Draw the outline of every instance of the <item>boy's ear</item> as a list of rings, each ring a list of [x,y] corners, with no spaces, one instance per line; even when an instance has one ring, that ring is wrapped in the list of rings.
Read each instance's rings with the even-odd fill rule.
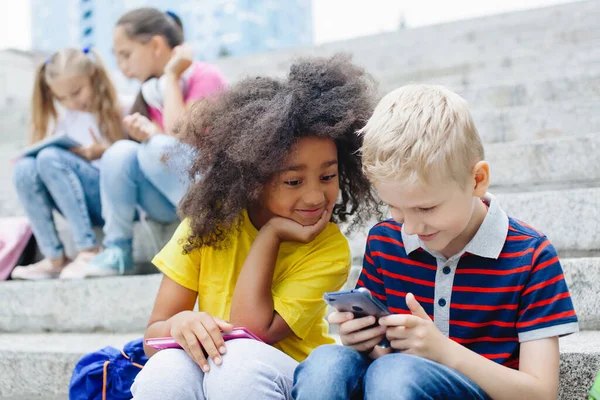
[[[472,171],[473,173],[474,185],[473,192],[473,196],[482,198],[486,193],[489,187],[490,181],[490,177],[489,164],[485,161],[480,161],[475,164]]]

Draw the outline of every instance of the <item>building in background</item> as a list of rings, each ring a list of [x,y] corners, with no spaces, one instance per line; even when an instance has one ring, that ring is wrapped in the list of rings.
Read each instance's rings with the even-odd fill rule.
[[[140,7],[152,7],[177,13],[183,21],[186,41],[193,46],[196,58],[204,60],[213,60],[220,57],[232,55],[246,55],[252,53],[301,46],[309,46],[313,43],[312,10],[311,0],[107,0],[31,0],[32,20],[32,48],[37,51],[52,52],[64,47],[81,47],[92,46],[99,51],[109,66],[114,68],[115,62],[112,53],[112,34],[115,23],[122,14],[128,10]]]

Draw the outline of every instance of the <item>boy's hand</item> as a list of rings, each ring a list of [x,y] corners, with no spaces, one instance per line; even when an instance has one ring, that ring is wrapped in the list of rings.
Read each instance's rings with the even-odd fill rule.
[[[376,318],[372,316],[354,319],[354,314],[346,312],[334,312],[329,315],[328,320],[330,324],[339,324],[339,334],[343,345],[350,347],[360,352],[372,352],[376,345],[380,343],[384,337],[387,327],[383,326],[377,326],[366,329],[376,323]]]
[[[158,128],[148,118],[138,113],[126,116],[123,120],[124,125],[130,137],[142,143],[148,141],[153,135],[158,133]]]
[[[392,348],[401,352],[426,358],[443,364],[443,361],[445,357],[449,339],[441,333],[411,292],[406,295],[406,304],[413,315],[403,314],[396,314],[383,317],[379,319],[379,324],[387,328],[386,335],[390,342]]]
[[[192,47],[185,43],[178,46],[174,47],[172,56],[166,65],[164,69],[165,74],[174,76],[178,79],[184,71],[192,65],[193,61],[193,51]]]
[[[208,372],[210,368],[209,364],[204,354],[205,351],[216,365],[220,365],[222,361],[221,355],[227,352],[221,331],[229,332],[234,328],[231,324],[223,320],[212,316],[205,312],[183,311],[170,318],[171,327],[170,334],[175,340],[186,352],[201,368],[204,372]]]
[[[316,223],[312,225],[304,226],[297,222],[291,219],[280,217],[275,217],[270,219],[264,228],[268,229],[272,229],[274,233],[281,242],[286,241],[290,241],[304,243],[308,243],[315,239],[326,227],[330,219],[331,213],[329,210],[324,210],[322,215]]]

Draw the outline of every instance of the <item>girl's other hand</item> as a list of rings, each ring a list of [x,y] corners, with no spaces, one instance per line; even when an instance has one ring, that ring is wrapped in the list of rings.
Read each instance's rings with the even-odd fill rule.
[[[100,143],[95,134],[92,127],[88,127],[93,143],[93,144],[86,146],[80,146],[69,149],[73,153],[87,160],[88,161],[92,161],[100,158],[104,152],[106,150],[107,146]]]
[[[220,365],[222,361],[221,355],[226,353],[225,343],[222,336],[222,332],[229,332],[234,328],[231,324],[221,319],[212,316],[205,312],[187,311],[183,311],[170,318],[171,327],[170,334],[175,340],[200,367],[205,373],[211,369],[204,353],[205,352],[211,358],[216,365]]]
[[[158,129],[155,124],[151,122],[148,118],[138,113],[126,116],[123,120],[124,125],[130,137],[142,143],[147,141],[154,135],[158,133]]]
[[[272,229],[273,231],[280,241],[290,241],[304,243],[308,243],[315,239],[326,227],[329,222],[331,215],[331,211],[325,209],[316,224],[305,226],[289,218],[277,217],[271,218],[263,228]]]
[[[185,43],[180,45],[173,48],[173,53],[169,61],[166,65],[163,72],[167,75],[172,75],[179,78],[184,71],[192,65],[193,61],[193,52],[192,47]]]

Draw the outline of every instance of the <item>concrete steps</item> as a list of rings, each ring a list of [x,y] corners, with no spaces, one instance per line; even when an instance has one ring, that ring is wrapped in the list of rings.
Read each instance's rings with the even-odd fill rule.
[[[525,221],[548,236],[562,257],[585,256],[600,256],[600,187],[578,189],[521,193],[499,194],[497,197],[502,207],[510,216]]]
[[[68,395],[68,387],[72,371],[78,360],[85,354],[109,345],[120,348],[128,341],[141,337],[142,333],[112,334],[20,334],[0,334],[0,400],[15,399],[66,399]],[[600,331],[578,333],[561,339],[561,375],[559,400],[583,399],[591,386],[592,380],[600,366]]]
[[[546,139],[527,142],[513,142],[489,144],[485,145],[486,159],[490,164],[492,185],[491,191],[498,194],[502,193],[544,191],[550,190],[600,187],[600,157],[590,156],[600,153],[600,134],[595,133],[581,136]]]
[[[241,58],[237,57],[221,59],[218,64],[227,76],[235,80],[248,74],[265,73],[279,75],[284,75],[291,59],[296,56],[315,55],[323,56],[341,51],[353,53],[356,61],[363,65],[377,77],[383,76],[383,71],[420,71],[460,65],[469,65],[472,72],[485,65],[487,60],[512,59],[525,56],[547,59],[558,56],[576,53],[580,46],[594,48],[600,39],[596,26],[600,13],[600,6],[597,2],[587,1],[578,3],[475,19],[459,21],[432,26],[412,29],[326,44],[314,47],[258,54]]]
[[[143,331],[147,323],[161,279],[161,275],[155,275],[105,278],[80,281],[62,281],[58,280],[41,282],[12,281],[3,283],[0,292],[0,304],[4,304],[0,311],[0,332],[122,332]],[[600,296],[597,282],[600,282],[600,258],[578,258],[561,260],[578,315],[582,329],[593,330],[600,330]],[[353,269],[348,286],[353,286],[360,270],[360,260]]]
[[[472,113],[474,121],[484,142],[489,143],[517,141],[523,141],[561,136],[567,136],[600,131],[600,96],[597,96],[595,101],[539,103],[528,107],[517,106],[492,109],[486,109],[474,108]]]
[[[109,346],[120,348],[129,341],[141,337],[143,333],[127,334],[20,334],[6,335],[0,335],[0,400],[9,399],[38,399],[42,400],[57,399],[67,399],[69,383],[74,366],[84,354]]]

